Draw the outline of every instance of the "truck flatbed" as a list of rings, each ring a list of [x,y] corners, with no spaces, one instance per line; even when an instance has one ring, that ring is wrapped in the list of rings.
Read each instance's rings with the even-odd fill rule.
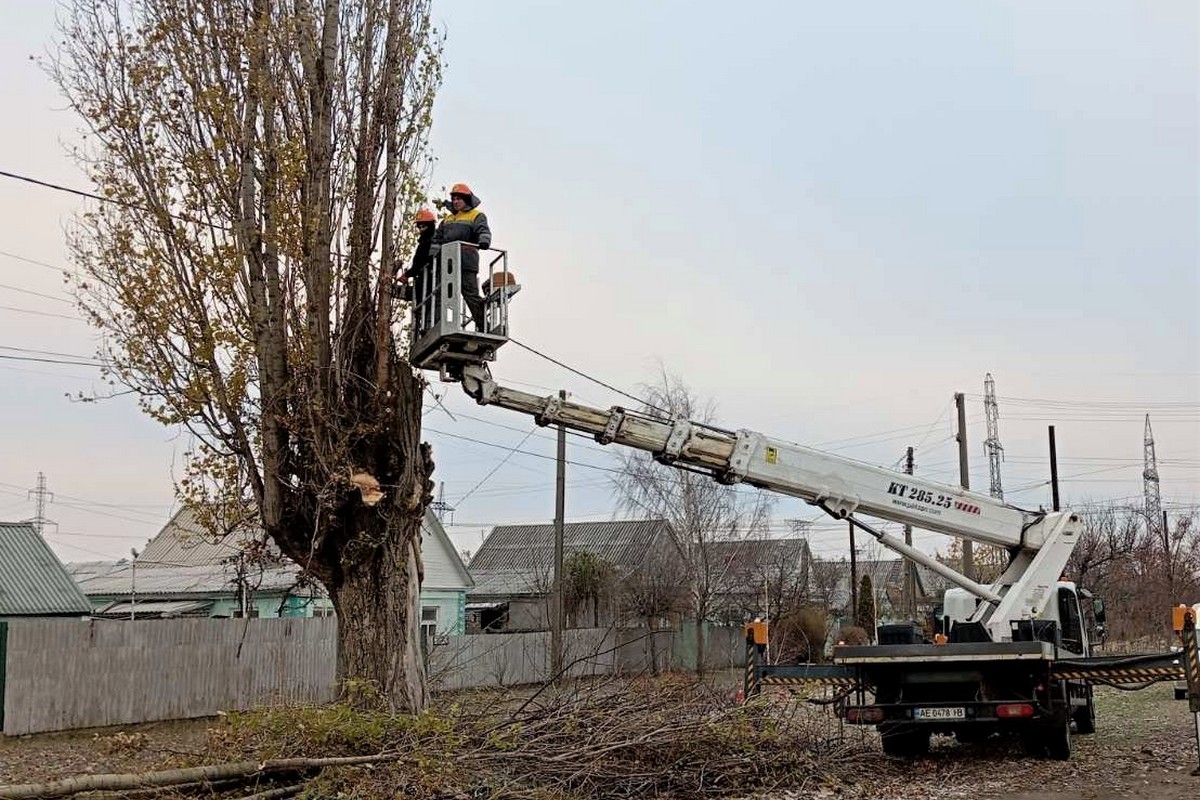
[[[843,646],[835,648],[833,652],[833,662],[843,665],[930,662],[1030,661],[1052,661],[1058,657],[1055,646],[1051,643],[1039,641],[1023,641],[1019,642],[990,642],[974,643],[891,645]]]

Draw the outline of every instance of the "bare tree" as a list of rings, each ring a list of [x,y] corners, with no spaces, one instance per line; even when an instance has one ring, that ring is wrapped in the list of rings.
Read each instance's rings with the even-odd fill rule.
[[[563,562],[563,599],[565,614],[579,628],[579,619],[583,611],[590,607],[593,627],[601,627],[601,606],[612,608],[616,592],[616,567],[609,561],[588,551],[579,551],[569,555]]]
[[[1128,558],[1138,549],[1140,537],[1140,519],[1111,506],[1100,506],[1089,510],[1082,514],[1084,529],[1080,536],[1067,567],[1067,571],[1082,587],[1089,588],[1106,584],[1120,562]]]
[[[188,429],[195,443],[178,491],[194,509],[240,506],[252,509],[281,551],[321,581],[335,605],[339,622],[339,676],[369,682],[397,708],[416,711],[426,705],[417,608],[420,575],[420,521],[432,490],[430,449],[420,441],[422,380],[397,351],[391,279],[410,241],[403,220],[417,204],[428,165],[427,135],[441,71],[440,38],[430,26],[429,0],[65,0],[60,51],[48,68],[84,124],[84,145],[75,152],[101,195],[112,201],[78,218],[72,241],[82,310],[104,336],[102,352],[112,378],[137,394],[144,412],[163,423]]]
[[[1104,598],[1108,611],[1108,636],[1115,642],[1162,642],[1168,638],[1167,609],[1178,603],[1194,603],[1200,595],[1200,537],[1195,529],[1196,510],[1186,510],[1176,515],[1173,526],[1164,530],[1160,522],[1149,526],[1142,509],[1103,504],[1088,507],[1082,513],[1085,526],[1067,569],[1067,576]]]
[[[650,455],[640,451],[627,450],[619,453],[625,469],[613,482],[623,505],[629,511],[667,520],[687,578],[690,610],[693,615],[697,645],[697,672],[703,672],[705,655],[703,636],[713,599],[720,590],[727,566],[717,555],[713,542],[740,539],[766,527],[773,500],[770,495],[757,491],[740,492],[707,476],[661,464]],[[655,385],[644,387],[642,395],[648,414],[660,409],[671,416],[705,424],[713,424],[716,410],[712,403],[702,404],[682,381],[662,370]]]
[[[845,598],[839,597],[839,589],[844,581],[848,582],[850,571],[848,562],[844,558],[839,560],[815,559],[810,562],[809,573],[809,588],[813,603],[826,613],[844,614],[846,610],[842,605],[848,602],[848,591]]]
[[[712,549],[726,566],[720,577],[719,610],[728,622],[739,623],[754,617],[762,617],[773,624],[784,614],[809,605],[809,554],[806,540],[799,537],[771,539],[764,528],[756,534],[735,542],[715,542]]]
[[[663,618],[686,609],[688,605],[688,584],[680,569],[680,561],[660,547],[655,547],[650,551],[645,562],[623,579],[620,599],[622,611],[643,621],[649,631],[648,642],[651,672],[657,675],[659,670],[658,637],[656,633]],[[668,546],[675,549],[674,542]]]

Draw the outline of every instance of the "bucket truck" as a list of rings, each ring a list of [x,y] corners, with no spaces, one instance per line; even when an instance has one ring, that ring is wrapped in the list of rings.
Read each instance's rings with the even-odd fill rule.
[[[414,306],[411,357],[416,367],[438,371],[444,380],[457,381],[477,403],[501,408],[594,437],[597,442],[648,451],[659,462],[706,475],[726,485],[742,484],[804,500],[835,518],[847,520],[905,558],[935,572],[959,588],[947,592],[948,636],[927,644],[917,626],[889,631],[890,644],[835,647],[832,665],[767,665],[762,658],[767,635],[764,623],[747,625],[746,696],[753,696],[765,686],[796,687],[819,684],[844,688],[839,711],[848,723],[878,726],[885,753],[912,756],[928,751],[931,733],[950,733],[963,740],[977,740],[1006,731],[1020,734],[1029,752],[1062,760],[1070,757],[1072,728],[1083,735],[1096,729],[1092,682],[1145,684],[1182,677],[1169,656],[1095,657],[1091,649],[1096,627],[1104,622],[1103,603],[1061,578],[1084,525],[1072,511],[1028,511],[985,495],[877,467],[746,429],[732,430],[622,407],[596,408],[552,395],[542,396],[503,386],[494,379],[488,365],[508,338],[508,301],[519,288],[507,269],[507,254],[499,251],[492,263],[487,286],[488,322],[483,332],[465,331],[458,287],[459,242],[443,248],[425,279],[426,294]],[[864,517],[890,521],[1006,549],[1010,560],[1001,575],[991,583],[979,583],[871,524]]]

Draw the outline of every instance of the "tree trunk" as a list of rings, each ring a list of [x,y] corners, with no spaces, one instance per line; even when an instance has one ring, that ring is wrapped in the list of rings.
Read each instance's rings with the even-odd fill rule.
[[[696,645],[696,675],[703,675],[705,670],[704,616],[698,613],[695,623]]]
[[[365,703],[375,696],[391,708],[418,714],[426,707],[425,667],[421,649],[419,596],[420,584],[420,518],[396,515],[391,524],[405,526],[399,534],[392,532],[370,557],[346,572],[331,595],[337,614],[339,630],[338,677],[344,696],[353,703]]]
[[[656,630],[656,619],[652,616],[647,616],[647,626],[649,633],[649,651],[650,669],[651,675],[657,676],[659,672]]]

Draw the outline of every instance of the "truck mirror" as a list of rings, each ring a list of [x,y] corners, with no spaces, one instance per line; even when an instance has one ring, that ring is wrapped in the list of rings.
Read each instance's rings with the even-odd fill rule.
[[[1102,629],[1104,624],[1106,621],[1106,614],[1103,599],[1098,596],[1093,597],[1093,609],[1098,628]]]

